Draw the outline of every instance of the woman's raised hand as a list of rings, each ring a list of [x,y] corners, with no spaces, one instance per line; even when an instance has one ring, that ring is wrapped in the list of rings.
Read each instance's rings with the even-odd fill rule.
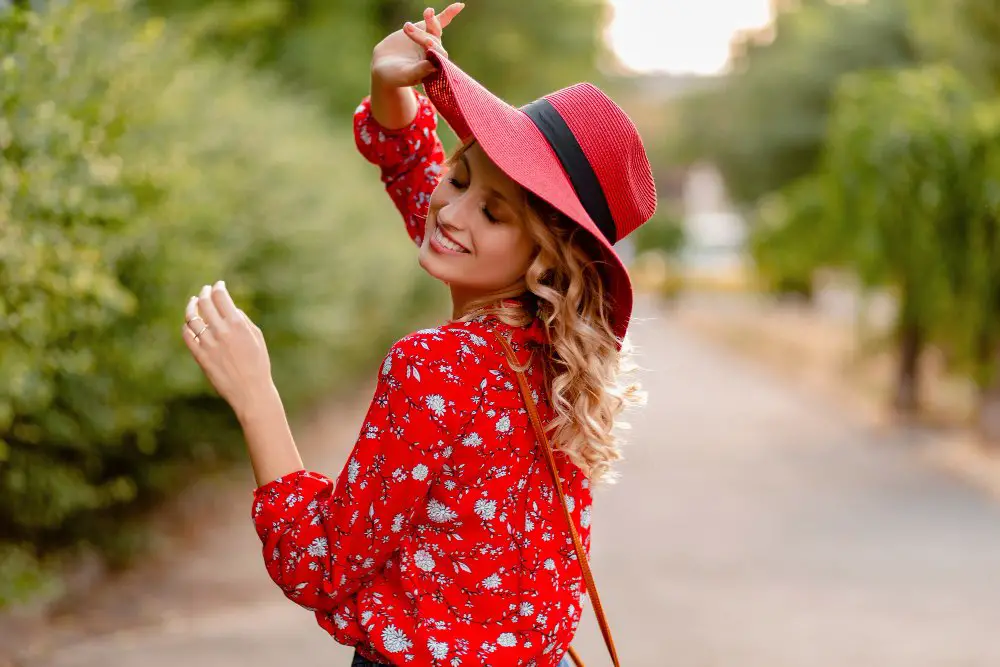
[[[204,286],[198,296],[191,297],[187,305],[182,333],[188,348],[208,379],[220,395],[230,404],[241,420],[274,391],[271,375],[270,360],[262,332],[234,303],[221,280],[213,286]]]
[[[432,8],[424,9],[424,20],[415,24],[407,22],[402,29],[390,34],[374,48],[371,67],[373,83],[385,87],[405,88],[419,84],[424,78],[434,72],[436,68],[427,58],[426,51],[431,48],[447,55],[442,45],[441,39],[443,30],[464,7],[464,3],[452,3],[437,16]]]

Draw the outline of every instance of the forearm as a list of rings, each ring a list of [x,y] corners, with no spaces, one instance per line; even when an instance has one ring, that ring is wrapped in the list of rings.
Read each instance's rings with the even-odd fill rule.
[[[294,441],[284,408],[276,388],[271,386],[260,392],[241,413],[236,414],[243,430],[257,485],[261,486],[274,480],[304,468],[301,458]]]
[[[384,85],[373,75],[371,81],[370,95],[371,99],[371,109],[374,119],[383,127],[390,130],[398,129],[411,125],[416,115],[418,107],[416,96],[411,87],[397,87]]]

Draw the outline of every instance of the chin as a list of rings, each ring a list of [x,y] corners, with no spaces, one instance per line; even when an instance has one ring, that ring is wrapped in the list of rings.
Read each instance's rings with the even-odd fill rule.
[[[428,248],[422,247],[419,252],[418,263],[425,272],[433,278],[443,283],[450,285],[456,282],[461,282],[461,276],[456,276],[453,267],[442,266],[441,258],[435,256],[433,252]],[[452,267],[451,271],[447,270]]]
[[[447,261],[437,256],[429,249],[421,248],[419,255],[418,262],[425,272],[433,278],[453,288],[457,287],[461,289],[476,292],[485,291],[481,286],[468,284],[466,271],[459,271],[453,266],[448,266]]]
[[[419,251],[418,258],[418,262],[422,269],[430,276],[443,282],[447,282],[440,274],[434,258],[431,251],[426,245],[422,245]]]

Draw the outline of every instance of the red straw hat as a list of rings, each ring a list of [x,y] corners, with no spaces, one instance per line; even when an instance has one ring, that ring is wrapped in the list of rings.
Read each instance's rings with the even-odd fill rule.
[[[640,136],[625,112],[597,87],[583,82],[555,92],[518,109],[498,98],[436,50],[428,50],[428,57],[439,69],[423,81],[425,90],[437,110],[463,142],[473,136],[490,159],[518,184],[537,195],[583,228],[594,240],[603,264],[602,273],[610,300],[610,322],[619,340],[626,334],[634,297],[628,272],[612,245],[647,221],[655,211],[657,200],[651,170]]]

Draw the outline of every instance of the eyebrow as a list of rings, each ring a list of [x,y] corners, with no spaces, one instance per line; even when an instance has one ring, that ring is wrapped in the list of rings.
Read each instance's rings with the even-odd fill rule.
[[[492,187],[490,188],[491,193],[506,204],[512,206],[511,202],[499,191]],[[472,171],[471,167],[465,154],[459,155],[459,159],[465,167],[471,177]]]

